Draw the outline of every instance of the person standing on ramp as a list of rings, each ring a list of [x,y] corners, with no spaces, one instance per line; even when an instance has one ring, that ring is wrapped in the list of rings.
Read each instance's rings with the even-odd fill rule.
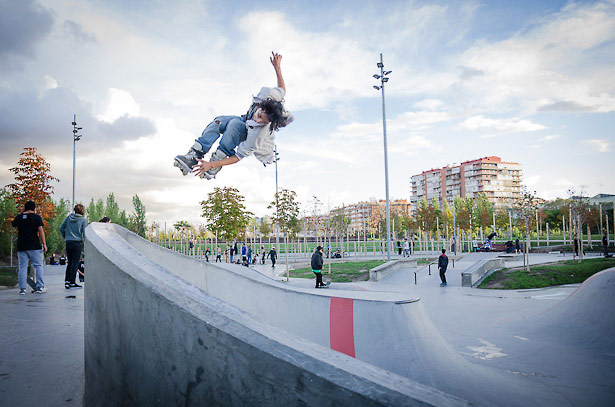
[[[445,275],[448,265],[448,258],[445,253],[447,251],[444,249],[442,249],[442,253],[439,257],[438,262],[439,275],[441,280],[441,282],[440,286],[442,287],[447,285],[447,283]]]
[[[324,264],[323,255],[323,249],[321,246],[317,246],[317,247],[311,258],[311,267],[316,276],[316,284],[315,288],[324,288],[328,287],[328,284],[324,284],[322,278],[322,269]]]

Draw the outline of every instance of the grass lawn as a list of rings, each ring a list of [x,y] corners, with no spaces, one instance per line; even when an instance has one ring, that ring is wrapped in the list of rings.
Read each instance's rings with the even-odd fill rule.
[[[12,287],[18,284],[17,267],[0,267],[0,286]]]
[[[331,263],[331,274],[328,274],[328,269],[329,265],[325,264],[322,271],[323,277],[329,278],[334,282],[341,282],[364,281],[369,280],[369,270],[386,262],[379,260],[372,260],[370,261],[347,262],[339,263]],[[311,268],[302,268],[290,271],[290,276],[300,278],[315,278],[315,274],[313,273]]]
[[[593,259],[587,259],[580,263],[575,260],[569,260],[551,264],[531,266],[529,272],[519,268],[511,269],[503,269],[493,273],[489,276],[480,284],[479,288],[510,289],[523,289],[538,288],[568,284],[581,283],[594,274],[608,268],[615,267],[615,258],[597,258]]]

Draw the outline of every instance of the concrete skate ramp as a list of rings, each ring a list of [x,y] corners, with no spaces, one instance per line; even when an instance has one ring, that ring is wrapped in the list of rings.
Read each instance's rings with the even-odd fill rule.
[[[85,406],[276,406],[469,406],[467,402],[319,345],[267,323],[185,281],[152,260],[157,257],[169,257],[177,274],[182,274],[188,264],[200,264],[168,250],[157,252],[157,247],[116,225],[94,223],[86,229],[87,281],[85,292]],[[225,273],[222,269],[211,267],[208,272]],[[139,245],[150,250],[140,250]]]
[[[168,283],[164,291],[180,289],[176,295],[195,307],[193,296],[183,294],[183,290],[208,301],[221,300],[227,307],[244,311],[241,315],[252,323],[264,326],[276,335],[281,330],[294,338],[303,338],[296,343],[311,343],[315,355],[325,355],[326,361],[334,354],[336,359],[350,360],[344,354],[394,373],[397,383],[403,377],[471,401],[474,405],[523,406],[531,405],[552,406],[565,406],[570,404],[546,388],[524,378],[470,363],[451,348],[435,328],[426,314],[421,302],[401,294],[332,290],[315,291],[292,287],[277,282],[250,269],[239,266],[218,266],[189,258],[151,243],[115,225],[103,226],[95,223],[88,228],[89,251],[99,252],[106,262],[118,263],[118,273],[126,273],[126,278],[157,282],[161,274]],[[95,312],[88,313],[89,290],[86,296],[86,359],[88,355],[88,318],[99,318]],[[139,264],[138,269],[133,272],[134,265],[119,263],[122,258],[130,259],[131,264]],[[119,303],[134,303],[133,298],[116,297]],[[279,341],[284,344],[295,343],[297,339]],[[157,283],[149,289],[157,293],[159,289]],[[88,274],[92,267],[88,251]],[[269,330],[257,332],[267,338]],[[88,276],[88,287],[94,285]],[[86,375],[90,372],[86,361]]]
[[[558,342],[576,347],[585,348],[600,353],[611,355],[615,355],[615,314],[614,310],[615,300],[615,267],[598,273],[590,277],[562,302],[541,315],[523,322],[528,332],[536,337],[541,336],[557,338]]]

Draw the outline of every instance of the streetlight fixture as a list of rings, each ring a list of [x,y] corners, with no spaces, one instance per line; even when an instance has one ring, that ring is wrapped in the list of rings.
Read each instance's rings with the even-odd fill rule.
[[[275,165],[276,183],[275,203],[276,205],[276,247],[279,254],[281,249],[279,245],[279,224],[278,201],[278,191],[279,193],[278,184],[278,167],[279,155],[277,151],[277,145],[274,145],[274,161]]]
[[[385,102],[384,85],[389,79],[387,76],[393,71],[385,71],[384,68],[382,52],[380,54],[380,62],[376,64],[380,71],[380,75],[374,73],[373,77],[380,80],[380,85],[378,86],[374,85],[373,88],[382,92],[382,107],[383,127],[384,149],[385,176],[386,198],[386,213],[387,235],[387,261],[391,262],[391,238],[390,215],[389,187],[388,174],[388,165],[387,142],[386,125]]]
[[[76,113],[72,122],[73,128],[73,174],[72,197],[72,201],[71,208],[74,208],[75,202],[75,180],[76,158],[76,142],[80,140],[82,136],[81,134],[78,134],[82,127],[77,127]]]

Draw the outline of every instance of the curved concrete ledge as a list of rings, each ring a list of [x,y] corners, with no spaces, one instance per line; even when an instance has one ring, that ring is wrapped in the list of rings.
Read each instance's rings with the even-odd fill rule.
[[[479,283],[485,275],[491,271],[496,269],[503,268],[505,263],[505,260],[501,258],[491,258],[493,259],[480,260],[475,263],[471,266],[465,271],[461,273],[462,279],[462,287],[472,287]]]
[[[468,399],[473,405],[525,406],[530,405],[563,406],[568,404],[544,387],[493,369],[469,363],[444,340],[427,315],[420,300],[396,293],[304,289],[288,286],[242,266],[218,266],[193,259],[153,244],[116,225],[92,224],[87,229],[88,282],[85,297],[86,401],[92,405],[193,405],[210,403],[214,405],[440,405],[464,405]]]
[[[255,286],[261,288],[259,294],[266,294],[262,287],[272,287],[273,281],[257,275],[241,276],[207,265],[208,273],[197,267],[189,270],[186,265],[196,266],[200,263],[156,246],[115,225],[95,223],[86,229],[86,249],[88,265],[88,280],[85,293],[85,406],[129,406],[210,405],[239,406],[279,405],[444,406],[469,405],[465,401],[319,345],[296,334],[258,319],[222,298],[226,289],[238,304],[246,296],[243,304],[257,313],[265,306],[264,300],[253,302]],[[311,295],[302,305],[333,299],[323,296]],[[268,309],[275,310],[286,305],[277,298],[270,299]],[[298,325],[309,325],[318,319],[313,317]],[[388,301],[375,301],[393,307]],[[170,270],[179,270],[180,278]],[[195,284],[189,280],[198,280],[201,284]]]
[[[417,259],[399,259],[397,260],[393,260],[376,267],[369,270],[369,280],[375,282],[379,281],[386,276],[401,268],[412,267],[416,267],[417,263]]]

